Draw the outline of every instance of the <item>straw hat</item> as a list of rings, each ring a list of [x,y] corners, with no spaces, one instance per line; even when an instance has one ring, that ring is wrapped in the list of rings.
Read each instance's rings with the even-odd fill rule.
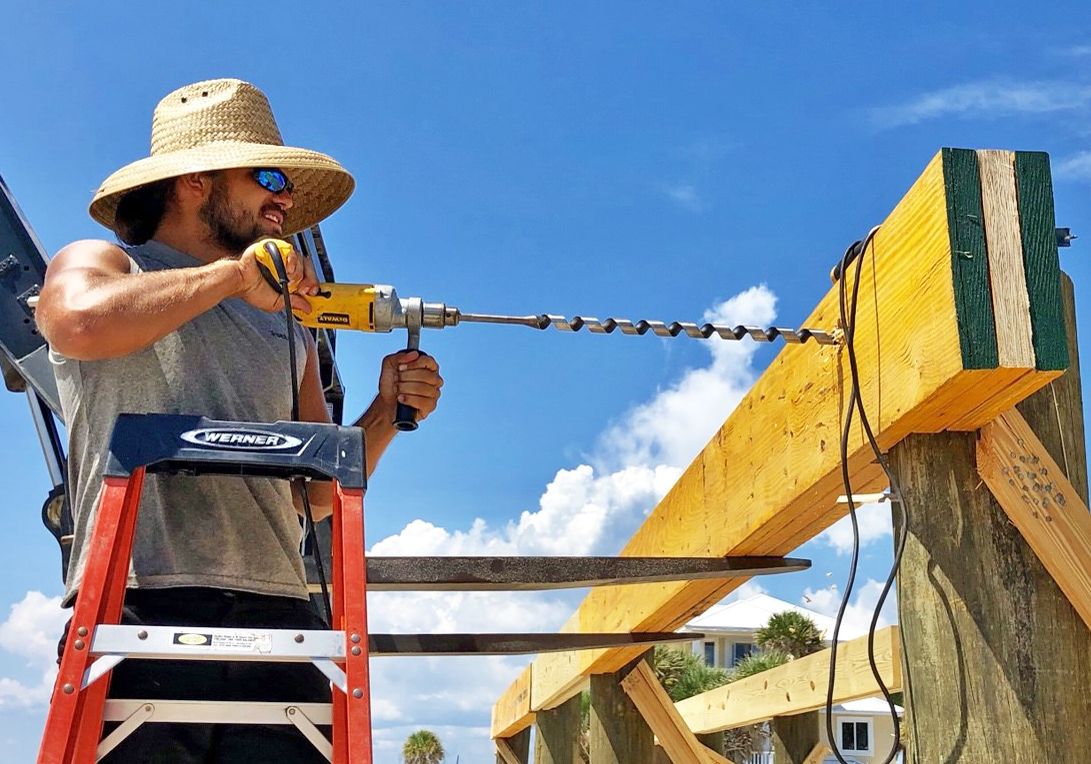
[[[103,182],[92,200],[89,211],[94,219],[108,228],[115,229],[115,215],[119,200],[125,193],[144,184],[191,173],[233,168],[274,167],[282,169],[294,183],[293,205],[286,215],[284,235],[303,230],[319,222],[341,206],[351,196],[355,183],[348,171],[332,158],[322,153],[285,146],[265,94],[249,83],[235,79],[217,79],[187,85],[167,95],[157,106],[153,114],[150,156],[127,165],[111,175]]]

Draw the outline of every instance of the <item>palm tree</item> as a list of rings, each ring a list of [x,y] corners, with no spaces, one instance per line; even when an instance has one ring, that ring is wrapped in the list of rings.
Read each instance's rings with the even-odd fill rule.
[[[785,654],[791,659],[808,655],[823,649],[824,645],[822,634],[812,619],[795,611],[785,611],[771,616],[767,624],[756,632],[756,641],[763,651],[775,651]]]
[[[422,729],[410,734],[402,748],[402,757],[404,764],[438,764],[444,760],[445,754],[443,747],[437,735],[429,730]]]

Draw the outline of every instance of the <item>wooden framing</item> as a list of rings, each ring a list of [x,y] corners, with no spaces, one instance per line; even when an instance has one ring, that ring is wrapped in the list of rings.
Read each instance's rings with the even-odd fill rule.
[[[494,706],[492,712],[491,737],[495,739],[511,737],[531,725],[535,719],[530,706],[531,668],[528,666],[505,692]]]
[[[629,696],[655,734],[658,741],[673,764],[720,764],[727,760],[701,743],[683,720],[670,698],[646,662],[641,661],[621,682],[622,688]]]
[[[888,449],[911,433],[978,429],[1059,375],[1068,363],[1063,327],[1048,157],[1037,153],[985,152],[945,149],[938,153],[884,222],[864,256],[856,334],[863,398],[882,448]],[[821,532],[847,511],[834,500],[841,492],[838,441],[848,388],[849,366],[840,347],[786,346],[717,433],[625,546],[622,555],[673,555],[786,554]],[[647,631],[676,629],[742,583],[738,579],[727,583],[689,582],[594,589],[563,628],[569,631]],[[494,715],[494,730],[519,728],[535,710],[554,707],[580,690],[589,674],[615,671],[636,655],[631,648],[542,655],[532,663],[529,708],[507,706]],[[850,437],[848,469],[858,492],[883,488],[881,476],[858,429]],[[834,287],[826,295],[803,325],[831,329],[838,323],[838,291]],[[1008,342],[1009,327],[1031,327],[1032,358],[1024,339]],[[990,283],[990,269],[1014,276]],[[998,326],[1005,337],[1003,359],[998,346]],[[1018,220],[1013,222],[1013,181]],[[980,164],[985,164],[984,193]]]
[[[1014,410],[1003,415],[982,429],[977,444],[977,470],[1004,511],[1069,600],[1084,623],[1091,627],[1091,514],[1078,493],[1020,413]]]
[[[777,716],[786,716],[821,709],[826,700],[831,650],[827,649],[679,702],[675,705],[689,729],[700,734],[753,724]],[[840,703],[874,695],[879,692],[867,659],[867,637],[862,637],[838,646],[838,675],[834,690],[834,703]],[[877,631],[875,638],[876,662],[885,685],[893,692],[901,691],[902,677],[900,632],[896,625]]]

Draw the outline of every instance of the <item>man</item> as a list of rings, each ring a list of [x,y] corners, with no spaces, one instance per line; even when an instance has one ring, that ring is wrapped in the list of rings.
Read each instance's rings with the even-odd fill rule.
[[[164,97],[153,114],[151,155],[112,174],[95,195],[89,212],[129,247],[102,241],[79,241],[64,247],[50,263],[37,308],[37,323],[49,342],[68,432],[75,538],[64,604],[71,605],[79,591],[112,422],[122,411],[197,414],[223,420],[268,421],[291,418],[287,331],[280,296],[260,275],[251,244],[263,237],[283,237],[315,224],[345,203],[355,184],[347,170],[325,154],[284,146],[264,93],[239,80],[213,80],[186,86]],[[299,544],[298,499],[285,481],[258,478],[149,476],[143,491],[123,623],[290,628],[327,628],[310,608]],[[328,701],[328,682],[311,666],[282,664],[126,661],[113,671],[112,697],[247,700]],[[294,727],[146,724],[111,754],[107,761],[222,762],[272,760],[283,762],[324,760]],[[369,472],[393,438],[396,402],[409,403],[425,419],[436,407],[442,383],[435,360],[411,350],[386,357],[381,365],[378,396],[356,424],[364,430]],[[297,327],[292,340],[297,346],[300,419],[329,422],[320,385],[316,347],[307,331]],[[294,288],[292,307],[307,313],[318,283],[310,263],[294,253],[285,263]],[[330,513],[330,485],[319,483],[309,489],[316,521]]]

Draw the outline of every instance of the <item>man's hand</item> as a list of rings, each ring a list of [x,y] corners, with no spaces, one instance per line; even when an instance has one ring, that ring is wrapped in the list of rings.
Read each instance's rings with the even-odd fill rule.
[[[234,295],[263,311],[272,312],[283,310],[282,294],[268,283],[263,276],[256,257],[257,248],[262,242],[254,243],[244,251],[237,261],[240,277],[239,291]],[[289,279],[290,297],[292,309],[305,313],[311,313],[311,306],[306,297],[315,295],[319,290],[318,280],[309,258],[305,258],[293,247],[288,255],[284,257],[285,269]],[[278,279],[274,272],[273,279]]]
[[[385,357],[382,364],[379,382],[379,396],[383,403],[393,410],[397,402],[404,403],[418,410],[418,420],[422,420],[435,410],[444,381],[440,375],[438,364],[433,357],[415,350],[405,350]]]

